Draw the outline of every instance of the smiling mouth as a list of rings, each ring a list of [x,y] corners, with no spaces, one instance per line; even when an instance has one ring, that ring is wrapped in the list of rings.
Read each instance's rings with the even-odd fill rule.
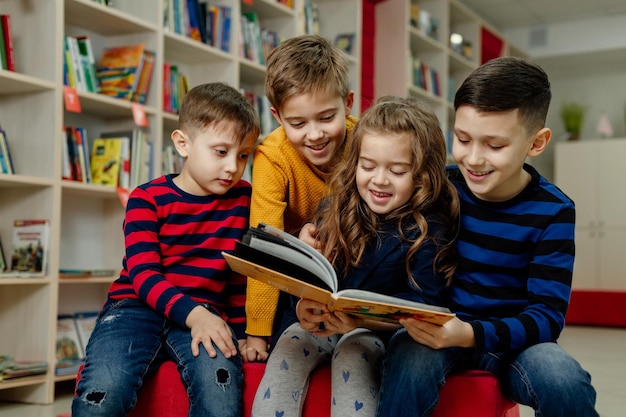
[[[328,144],[330,142],[326,142],[316,145],[307,145],[307,147],[315,151],[319,151],[324,149]]]
[[[468,169],[467,170],[471,175],[479,177],[484,176],[485,176],[491,173],[493,171],[475,171]]]
[[[391,194],[382,192],[375,191],[371,190],[371,194],[378,198],[386,198],[391,196]]]

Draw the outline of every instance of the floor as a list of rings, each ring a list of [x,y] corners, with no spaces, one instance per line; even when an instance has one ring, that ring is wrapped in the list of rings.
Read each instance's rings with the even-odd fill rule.
[[[573,355],[592,376],[592,382],[598,392],[597,399],[597,409],[601,417],[623,417],[626,413],[626,388],[623,381],[626,373],[626,329],[588,327],[568,326],[561,336],[560,343],[569,353]],[[0,403],[0,417],[56,417],[60,414],[69,412],[71,399],[71,383],[57,388],[64,393],[57,396],[57,400],[54,404],[45,406],[7,403]],[[520,408],[520,417],[530,417],[534,415],[532,409],[525,407]]]

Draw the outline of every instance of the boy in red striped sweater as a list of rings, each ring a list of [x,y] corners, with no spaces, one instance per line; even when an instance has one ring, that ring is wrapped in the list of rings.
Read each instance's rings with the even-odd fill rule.
[[[167,358],[177,362],[190,402],[189,416],[240,416],[242,375],[239,345],[245,338],[245,303],[246,277],[233,273],[221,255],[221,251],[231,251],[248,228],[251,185],[241,179],[249,155],[259,134],[258,118],[253,108],[236,89],[221,83],[199,85],[188,92],[181,106],[178,128],[171,135],[172,141],[185,162],[180,174],[165,175],[133,190],[128,201],[124,223],[125,253],[120,277],[110,286],[108,296],[87,346],[85,366],[81,373],[72,407],[72,416],[125,416],[135,405],[137,392],[145,376]]]

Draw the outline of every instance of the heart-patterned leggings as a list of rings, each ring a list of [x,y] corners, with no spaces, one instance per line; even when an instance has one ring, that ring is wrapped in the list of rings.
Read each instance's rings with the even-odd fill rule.
[[[331,361],[332,371],[332,384],[331,417],[359,416],[370,417],[375,416],[380,379],[380,367],[384,351],[384,344],[376,334],[369,330],[360,328],[346,334],[323,337],[314,336],[300,327],[299,323],[294,323],[280,337],[268,360],[266,370],[255,397],[252,413],[252,417],[297,417],[301,415],[311,373],[319,365]]]

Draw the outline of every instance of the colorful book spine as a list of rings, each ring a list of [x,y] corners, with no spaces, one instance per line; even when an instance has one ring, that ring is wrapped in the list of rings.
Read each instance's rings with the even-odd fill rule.
[[[13,45],[11,34],[10,25],[10,15],[6,14],[2,14],[0,17],[0,23],[2,27],[4,46],[6,57],[6,68],[10,71],[15,71],[15,63]]]

